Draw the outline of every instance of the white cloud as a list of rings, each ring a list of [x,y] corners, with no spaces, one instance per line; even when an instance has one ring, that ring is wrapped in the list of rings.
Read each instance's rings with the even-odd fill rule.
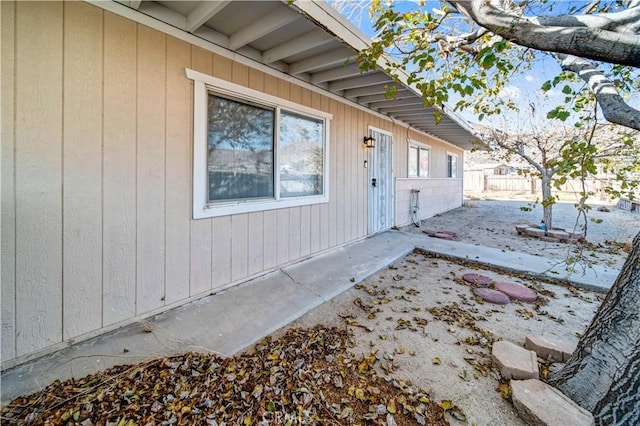
[[[559,98],[564,96],[566,95],[562,94],[559,90],[553,89],[549,89],[551,90],[545,91],[547,92],[540,90],[536,93],[538,93],[542,96],[546,96],[546,97],[551,99],[554,98]]]
[[[499,96],[504,97],[512,98],[512,99],[521,97],[520,96],[521,92],[520,88],[519,88],[515,86],[506,86],[501,89],[500,94]]]
[[[536,76],[531,74],[528,74],[524,76],[524,80],[531,83],[533,82],[537,83],[539,81],[537,77]]]

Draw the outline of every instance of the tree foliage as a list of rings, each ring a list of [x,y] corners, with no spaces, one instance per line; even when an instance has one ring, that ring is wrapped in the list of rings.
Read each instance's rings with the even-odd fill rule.
[[[582,112],[597,100],[605,119],[640,131],[640,112],[626,101],[640,90],[640,74],[637,69],[640,64],[640,1],[564,2],[555,2],[544,0],[490,2],[482,0],[438,2],[419,2],[408,8],[406,3],[375,0],[371,4],[371,13],[378,36],[369,49],[360,53],[361,70],[370,70],[380,66],[392,74],[403,73],[407,75],[407,81],[422,93],[426,106],[439,106],[455,100],[455,108],[473,111],[480,119],[518,107],[514,100],[503,94],[503,90],[513,78],[528,71],[538,62],[550,56],[560,64],[562,71],[541,86],[541,91],[560,90],[565,96],[563,102],[548,112],[548,118],[566,120],[573,114]]]

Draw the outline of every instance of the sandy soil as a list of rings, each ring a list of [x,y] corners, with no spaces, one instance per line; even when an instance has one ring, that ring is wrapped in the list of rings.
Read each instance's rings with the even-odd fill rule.
[[[518,236],[515,230],[515,224],[539,224],[542,217],[542,208],[539,204],[530,211],[522,211],[521,207],[532,207],[529,201],[497,200],[466,200],[461,208],[423,220],[420,229],[413,226],[403,227],[403,231],[418,233],[425,229],[455,231],[458,235],[458,239],[468,243],[543,256],[554,259],[565,260],[570,256],[582,259],[581,265],[600,264],[620,269],[626,257],[625,249],[630,247],[631,240],[640,230],[640,215],[609,206],[610,212],[597,211],[599,206],[594,205],[588,216],[596,221],[588,220],[586,240],[590,243],[576,246],[562,243],[550,243],[531,238]],[[573,203],[558,203],[553,206],[554,218],[554,227],[574,229],[577,213]]]
[[[509,275],[498,271],[484,270],[414,253],[395,265],[374,275],[359,285],[301,317],[293,326],[311,327],[317,324],[341,325],[353,331],[358,346],[354,350],[368,355],[372,350],[381,361],[380,374],[395,380],[410,381],[429,392],[434,400],[450,400],[460,411],[450,410],[449,420],[452,424],[485,425],[522,425],[510,402],[500,394],[506,389],[498,371],[491,366],[490,346],[493,341],[503,339],[522,345],[527,334],[547,335],[576,343],[604,297],[600,294]],[[406,227],[402,231],[417,232],[427,229],[456,231],[460,241],[555,258],[563,261],[574,248],[566,244],[548,243],[516,235],[514,224],[539,222],[542,214],[539,206],[528,212],[520,210],[526,201],[497,201],[475,200],[465,202],[465,207],[422,221],[422,228]],[[593,210],[591,216],[602,220],[602,224],[589,222],[587,238],[590,243],[581,247],[585,261],[620,268],[625,258],[624,243],[631,240],[640,227],[640,216],[614,209],[610,213]],[[460,278],[469,271],[486,275],[497,281],[513,281],[535,289],[541,297],[533,304],[514,302],[505,306],[482,303],[474,298],[471,287]],[[575,219],[573,204],[561,203],[554,207],[556,226],[573,227]],[[542,374],[560,365],[549,365],[539,360]]]
[[[457,407],[448,418],[453,425],[523,425],[509,401],[501,396],[500,373],[491,366],[490,345],[495,340],[508,340],[523,346],[526,334],[541,334],[576,342],[594,314],[602,298],[600,294],[515,277],[493,271],[482,270],[414,253],[304,316],[291,326],[309,327],[319,324],[347,327],[353,331],[357,345],[354,351],[367,354],[373,351],[381,361],[380,374],[395,380],[409,381],[425,390],[437,401],[449,400]],[[484,274],[496,280],[517,282],[538,290],[540,297],[536,304],[514,303],[504,306],[478,302],[473,296],[471,287],[461,279],[462,274],[470,271]],[[542,371],[548,367],[542,362]]]

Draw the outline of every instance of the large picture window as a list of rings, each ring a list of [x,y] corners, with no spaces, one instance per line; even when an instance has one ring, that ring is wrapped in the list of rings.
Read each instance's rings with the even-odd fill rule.
[[[187,76],[194,81],[194,195],[193,214],[194,218],[210,217],[327,202],[328,138],[331,115],[322,112],[193,71],[187,69]]]
[[[430,150],[429,146],[413,142],[409,144],[408,173],[408,177],[422,177],[426,178],[429,177]]]

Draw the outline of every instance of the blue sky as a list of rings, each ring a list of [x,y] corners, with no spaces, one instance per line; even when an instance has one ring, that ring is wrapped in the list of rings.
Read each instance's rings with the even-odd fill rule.
[[[541,87],[544,82],[554,78],[560,71],[560,67],[554,58],[541,52],[539,58],[528,71],[523,74],[514,75],[509,84],[502,91],[502,96],[511,98],[522,111],[530,111],[530,103],[536,103],[544,109],[549,110],[563,102],[565,96],[561,92],[561,87],[552,89],[543,94]],[[362,7],[367,2],[362,2],[359,13],[350,15],[342,13],[371,38],[374,34],[373,25],[366,7]],[[573,5],[583,5],[587,3],[583,1],[558,1],[553,3],[552,13],[564,13]],[[396,8],[401,9],[413,10],[417,7],[416,2],[410,1],[395,2]],[[466,121],[477,122],[477,117],[468,111],[457,111]],[[423,10],[429,10],[439,5],[438,1],[429,1]],[[640,104],[639,95],[629,103],[637,108]],[[452,107],[457,99],[452,96],[449,103]],[[542,119],[545,114],[538,114]],[[640,79],[640,71],[638,74]]]

